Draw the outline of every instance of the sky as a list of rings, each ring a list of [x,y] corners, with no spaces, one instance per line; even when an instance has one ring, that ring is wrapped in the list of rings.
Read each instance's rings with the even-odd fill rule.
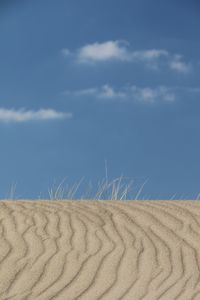
[[[46,198],[50,187],[57,185],[63,180],[70,185],[81,180],[86,184],[91,182],[93,187],[107,175],[110,181],[122,175],[125,181],[133,181],[133,195],[144,185],[140,196],[146,199],[166,199],[173,198],[196,199],[200,191],[200,19],[200,5],[198,0],[83,0],[0,0],[0,168],[0,198],[8,197],[12,186],[16,187],[15,196],[19,198]]]

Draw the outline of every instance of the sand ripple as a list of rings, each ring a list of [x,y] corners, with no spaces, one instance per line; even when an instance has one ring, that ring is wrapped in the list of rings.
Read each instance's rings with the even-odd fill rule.
[[[0,201],[0,300],[125,300],[200,300],[200,201],[89,201],[83,200],[81,201]]]

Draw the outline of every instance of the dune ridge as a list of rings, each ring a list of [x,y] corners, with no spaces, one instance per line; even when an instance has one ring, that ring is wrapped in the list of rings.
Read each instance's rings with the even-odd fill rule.
[[[6,201],[2,200],[0,204],[0,300],[102,300],[200,300],[200,201],[184,200],[136,200],[130,201],[94,200],[71,200],[59,201],[37,200],[33,201],[27,200]]]

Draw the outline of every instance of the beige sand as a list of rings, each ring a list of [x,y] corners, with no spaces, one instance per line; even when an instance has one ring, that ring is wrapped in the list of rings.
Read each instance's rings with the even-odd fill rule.
[[[121,300],[200,300],[200,201],[101,201],[68,201],[0,201],[0,300],[75,300]]]

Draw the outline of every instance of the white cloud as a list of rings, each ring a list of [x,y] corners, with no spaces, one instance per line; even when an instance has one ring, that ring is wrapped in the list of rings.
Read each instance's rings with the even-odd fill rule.
[[[188,73],[191,69],[191,65],[183,61],[183,56],[179,54],[173,54],[169,53],[166,49],[152,49],[138,50],[134,51],[130,49],[128,41],[111,40],[101,43],[97,42],[85,45],[79,49],[73,54],[77,62],[82,63],[108,62],[113,60],[124,61],[135,63],[141,63],[148,67],[155,69],[157,69],[162,66],[168,68],[174,72],[183,73]],[[68,48],[62,50],[63,56],[68,56],[72,54]]]
[[[156,88],[144,87],[138,87],[134,85],[130,86],[126,86],[119,89],[116,89],[110,85],[107,84],[102,86],[98,88],[92,88],[74,91],[69,91],[65,92],[65,95],[70,95],[74,96],[79,97],[83,96],[94,97],[98,99],[108,100],[127,101],[139,101],[149,103],[154,103],[158,101],[172,102],[176,99],[176,95],[175,94],[171,89],[164,86],[154,87]]]
[[[96,42],[96,43],[86,45],[79,49],[78,54],[78,60],[81,62],[88,62],[93,61],[91,62],[100,61],[104,61],[116,59],[119,60],[125,60],[129,59],[129,53],[127,49],[127,47],[125,43],[120,41],[106,41],[108,42],[100,43]]]
[[[113,60],[132,61],[136,62],[139,61],[152,61],[160,58],[169,56],[169,55],[168,51],[161,49],[154,49],[134,51],[130,51],[128,47],[128,42],[122,41],[116,40],[118,41],[109,41],[102,43],[95,42],[97,43],[89,44],[84,46],[78,50],[78,58],[79,62],[88,62],[92,61],[93,62]],[[68,48],[67,51],[68,53]]]
[[[119,98],[126,98],[126,96],[127,96],[125,92],[121,91],[117,91],[112,87],[109,85],[103,85],[99,90],[97,94],[97,97],[100,98],[108,99]]]
[[[190,72],[192,68],[191,65],[183,61],[183,59],[181,55],[175,55],[169,63],[169,67],[173,70],[179,73],[183,73],[186,74]]]
[[[172,91],[171,90],[171,89],[164,86],[159,86],[154,88],[144,87],[143,88],[135,86],[133,86],[130,88],[131,92],[132,93],[130,93],[133,99],[138,101],[150,103],[154,103],[160,101],[171,102],[175,101],[176,97],[175,93]]]
[[[25,110],[24,108],[16,110],[17,109],[10,109],[0,108],[0,122],[19,122],[38,121],[42,121],[60,119],[69,118],[73,117],[71,113],[65,113],[56,111],[52,109],[40,109],[36,111],[32,110]]]
[[[132,59],[139,60],[152,60],[157,59],[163,57],[168,57],[169,55],[168,51],[161,49],[149,49],[151,50],[146,50],[136,51],[132,52]]]
[[[65,95],[71,95],[77,97],[86,96],[90,97],[93,96],[93,97],[101,99],[126,98],[127,96],[126,92],[116,90],[111,86],[107,84],[100,87],[94,87],[80,90],[70,91],[68,90],[63,93]]]

